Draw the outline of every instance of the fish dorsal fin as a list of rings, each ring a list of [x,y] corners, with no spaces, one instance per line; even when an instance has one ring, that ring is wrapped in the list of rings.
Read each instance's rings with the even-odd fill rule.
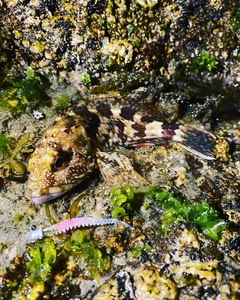
[[[123,106],[124,100],[118,95],[91,95],[89,103],[88,102],[88,107],[95,107],[99,105],[105,105],[103,104],[109,105],[112,107],[119,107]]]
[[[143,116],[147,116],[150,120],[150,117],[156,121],[163,121],[163,114],[161,109],[156,105],[156,100],[144,98],[140,100],[142,101],[136,101],[136,99],[130,98],[123,99],[121,96],[117,95],[98,95],[96,96],[92,96],[89,103],[88,102],[88,107],[93,109],[97,107],[98,106],[107,107],[116,109],[120,109],[124,107],[129,109]]]

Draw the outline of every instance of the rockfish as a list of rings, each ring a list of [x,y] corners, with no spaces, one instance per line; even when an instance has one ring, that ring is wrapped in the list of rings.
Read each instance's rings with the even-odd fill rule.
[[[128,148],[143,146],[156,145],[160,144],[162,139],[169,140],[177,143],[191,152],[205,159],[214,159],[213,149],[215,145],[215,136],[209,132],[186,125],[171,123],[165,123],[160,121],[152,115],[141,113],[131,107],[125,106],[121,106],[115,107],[105,102],[92,106],[79,106],[74,108],[70,108],[55,120],[38,143],[34,153],[30,157],[28,165],[29,177],[27,184],[27,195],[36,203],[42,203],[58,197],[73,188],[86,178],[95,168],[100,168],[104,178],[109,181],[114,178],[114,174],[124,172],[132,176],[137,180],[141,177],[136,171],[130,174],[132,170],[127,161],[128,157],[124,163],[124,156],[116,151],[121,147]]]

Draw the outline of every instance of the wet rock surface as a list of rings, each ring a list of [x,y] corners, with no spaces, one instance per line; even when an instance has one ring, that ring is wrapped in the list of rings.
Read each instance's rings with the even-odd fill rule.
[[[239,100],[240,68],[239,58],[240,26],[239,1],[106,1],[75,1],[0,1],[0,122],[1,134],[12,139],[9,143],[11,150],[4,152],[0,142],[1,165],[0,200],[1,269],[0,294],[3,299],[21,297],[56,299],[74,298],[78,299],[226,299],[239,298],[239,259],[240,123],[240,104]],[[219,241],[213,241],[187,221],[178,222],[164,235],[157,229],[163,220],[163,211],[147,198],[131,214],[123,218],[136,229],[131,232],[120,226],[89,229],[84,245],[89,246],[90,241],[94,242],[93,247],[102,267],[99,272],[94,273],[95,265],[84,256],[82,248],[71,248],[73,243],[79,241],[73,232],[41,241],[40,244],[29,245],[29,234],[32,226],[41,227],[50,226],[44,205],[36,205],[25,197],[26,171],[21,175],[22,166],[27,164],[27,156],[34,148],[36,142],[64,107],[94,98],[104,98],[106,94],[118,96],[123,103],[133,106],[142,106],[143,110],[152,112],[152,103],[154,103],[155,113],[167,122],[182,122],[211,130],[217,137],[215,161],[208,161],[201,159],[173,144],[166,143],[158,147],[138,148],[131,155],[135,168],[150,184],[167,188],[177,197],[197,203],[205,200],[227,224]],[[50,203],[51,216],[57,221],[67,218],[80,192],[87,189],[89,193],[77,204],[77,216],[111,217],[110,190],[102,181],[97,172],[82,185],[60,199]],[[38,284],[29,276],[29,262],[34,249],[46,254],[44,244],[49,245],[48,251],[58,253],[57,265],[48,261],[45,266],[51,266],[48,276]],[[16,96],[20,86],[15,83],[24,79],[29,68],[42,78],[37,84],[44,92],[37,93],[38,100],[31,99],[21,90],[21,96]],[[27,142],[12,156],[20,138],[28,134]]]

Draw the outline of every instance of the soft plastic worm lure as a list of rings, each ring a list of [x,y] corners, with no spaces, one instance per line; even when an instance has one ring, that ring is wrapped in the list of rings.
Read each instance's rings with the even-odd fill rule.
[[[30,241],[33,242],[46,236],[50,236],[65,233],[69,230],[77,228],[85,227],[89,227],[107,225],[122,225],[131,229],[133,229],[133,227],[132,227],[126,223],[117,219],[111,218],[100,218],[86,217],[82,217],[80,218],[74,218],[62,221],[58,223],[48,227],[44,228],[42,228],[32,231],[30,235]]]

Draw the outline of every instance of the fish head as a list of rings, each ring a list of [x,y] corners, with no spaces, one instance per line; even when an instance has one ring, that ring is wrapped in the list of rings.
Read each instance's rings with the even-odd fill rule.
[[[40,203],[48,201],[58,197],[70,190],[84,180],[87,175],[95,169],[96,162],[93,156],[90,142],[83,127],[64,130],[65,127],[56,126],[49,129],[37,146],[35,150],[29,159],[28,165],[29,177],[26,186],[26,196],[36,203]]]

